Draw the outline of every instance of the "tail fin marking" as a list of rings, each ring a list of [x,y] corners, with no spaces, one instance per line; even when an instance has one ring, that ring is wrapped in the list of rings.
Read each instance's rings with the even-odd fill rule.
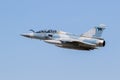
[[[91,29],[87,32],[81,35],[82,36],[89,37],[93,37],[100,38],[103,32],[103,30],[104,30],[106,25],[102,24],[100,24],[100,25],[95,27]]]

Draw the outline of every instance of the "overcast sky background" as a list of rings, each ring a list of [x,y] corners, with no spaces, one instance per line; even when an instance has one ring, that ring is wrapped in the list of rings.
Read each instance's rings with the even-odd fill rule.
[[[0,56],[0,80],[120,80],[120,48],[119,44],[120,40],[120,1],[118,0],[62,0],[0,0]],[[66,49],[57,47],[43,42],[43,41],[28,39],[20,36],[21,33],[29,32],[29,29],[39,30],[44,29],[52,29],[61,30],[77,34],[83,33],[87,31],[94,26],[101,24],[107,24],[107,28],[104,32],[102,37],[104,37],[106,41],[106,45],[104,48],[100,48],[96,50],[90,51],[83,51]]]

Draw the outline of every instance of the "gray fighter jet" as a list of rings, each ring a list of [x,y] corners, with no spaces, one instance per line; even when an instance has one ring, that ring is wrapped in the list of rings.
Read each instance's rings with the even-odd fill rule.
[[[29,33],[22,34],[20,35],[28,38],[31,38],[40,40],[44,40],[43,41],[48,43],[53,44],[59,47],[71,49],[82,50],[90,50],[97,49],[99,47],[104,47],[105,45],[105,40],[102,38],[101,37],[102,33],[105,28],[105,25],[101,24],[101,25],[95,27],[91,29],[87,32],[80,35],[77,35],[69,33],[63,31],[51,30],[52,29],[48,30],[45,30],[35,31],[31,29],[31,31],[30,29],[31,33]]]

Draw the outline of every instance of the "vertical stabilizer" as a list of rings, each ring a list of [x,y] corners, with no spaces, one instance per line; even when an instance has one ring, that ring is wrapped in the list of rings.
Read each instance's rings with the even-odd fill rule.
[[[102,34],[104,29],[105,29],[106,25],[102,24],[98,25],[100,26],[95,26],[95,27],[91,29],[87,32],[83,34],[82,35],[82,36],[89,37],[94,37],[98,38],[101,37]]]

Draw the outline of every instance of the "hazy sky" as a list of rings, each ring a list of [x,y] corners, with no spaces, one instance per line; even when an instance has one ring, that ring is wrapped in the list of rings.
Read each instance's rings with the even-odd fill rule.
[[[118,0],[62,0],[0,0],[0,56],[0,80],[120,80],[120,50],[119,46],[120,38],[119,33],[120,35],[120,1]],[[27,30],[32,29],[36,30],[47,29],[52,29],[61,30],[77,34],[79,34],[83,33],[87,31],[94,26],[101,24],[101,23],[106,24],[107,28],[104,32],[102,37],[104,37],[106,41],[106,47],[91,51],[84,51],[65,49],[57,47],[56,46],[45,43],[42,41],[32,39],[28,39],[20,36],[21,33],[30,32]]]

